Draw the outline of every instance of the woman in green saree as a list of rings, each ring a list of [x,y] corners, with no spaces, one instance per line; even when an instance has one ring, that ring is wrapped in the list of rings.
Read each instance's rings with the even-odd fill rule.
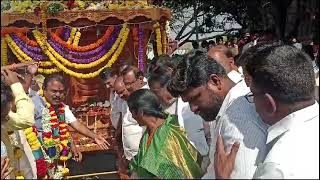
[[[203,174],[201,169],[197,162],[198,151],[191,145],[186,137],[186,133],[180,127],[178,123],[178,119],[176,115],[171,115],[165,114],[163,109],[156,95],[147,89],[141,89],[131,94],[127,102],[133,118],[138,122],[140,126],[146,126],[147,129],[144,134],[141,140],[138,153],[130,163],[129,168],[131,173],[136,173],[139,178],[158,178],[165,179],[200,178]]]

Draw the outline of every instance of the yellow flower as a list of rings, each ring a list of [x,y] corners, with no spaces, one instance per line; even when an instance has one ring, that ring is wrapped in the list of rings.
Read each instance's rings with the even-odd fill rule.
[[[63,147],[60,143],[58,146],[60,150],[61,152],[63,148]]]
[[[161,35],[160,24],[157,22],[154,26],[156,34],[157,51],[158,56],[161,55],[162,55],[163,51],[162,53],[162,48]]]
[[[28,139],[32,139],[30,138],[36,137],[36,133],[32,132],[30,133],[25,137]]]
[[[61,70],[56,68],[46,69],[38,68],[38,72],[40,73],[47,74],[51,74],[56,73],[61,71]]]
[[[35,136],[32,137],[28,139],[29,144],[34,144],[38,142],[38,138]]]
[[[48,61],[40,61],[40,66],[51,66],[54,64],[52,62]]]
[[[127,28],[125,25],[120,32],[120,34],[116,41],[113,45],[111,49],[103,56],[97,60],[93,62],[86,64],[79,64],[71,62],[59,54],[53,49],[51,45],[45,42],[40,42],[41,36],[42,36],[40,32],[36,30],[32,31],[34,32],[34,35],[38,43],[45,53],[54,64],[55,59],[57,62],[57,60],[61,61],[64,65],[78,69],[85,69],[92,68],[106,61],[115,51],[119,45],[127,29]],[[45,50],[42,45],[45,44],[46,44],[48,48],[49,51]],[[57,64],[56,65],[61,69]]]
[[[68,140],[65,140],[61,141],[61,144],[66,147],[68,143]]]
[[[1,66],[7,65],[8,64],[7,49],[7,44],[4,38],[2,38],[1,41]]]
[[[77,32],[74,39],[73,44],[73,45],[78,46],[81,35],[81,33],[79,32]]]
[[[59,125],[59,127],[64,128],[68,126],[66,123],[63,123]]]
[[[26,179],[22,176],[16,176],[16,179]]]
[[[29,134],[29,133],[33,132],[33,128],[31,127],[28,128],[24,130],[25,134]]]
[[[68,159],[68,157],[66,156],[60,156],[60,160],[63,161],[67,161]]]
[[[30,150],[36,150],[40,148],[41,147],[37,145],[33,145],[29,147],[32,149]]]
[[[63,174],[65,175],[69,174],[69,169],[67,168],[63,168],[62,171]]]
[[[48,50],[43,47],[43,43],[42,43],[40,38],[38,35],[40,34],[36,31],[32,31],[34,32],[34,35],[38,43],[43,50],[47,55],[52,62],[60,69],[64,71],[65,73],[78,78],[83,79],[93,78],[99,75],[102,70],[107,67],[111,67],[114,62],[118,59],[118,57],[122,51],[125,44],[127,40],[128,35],[130,31],[129,28],[125,28],[123,32],[121,31],[119,36],[116,42],[120,39],[121,41],[119,46],[117,49],[117,43],[114,43],[114,44],[110,51],[105,55],[101,58],[106,58],[110,52],[111,51],[116,49],[117,50],[112,57],[105,66],[102,67],[98,70],[94,72],[85,74],[72,71],[68,69],[59,62]],[[82,64],[81,64],[79,65],[84,65]]]
[[[70,34],[70,36],[67,41],[67,44],[71,44],[71,43],[73,40],[77,31],[77,29],[76,28],[72,28]]]
[[[4,39],[6,40],[8,44],[7,44],[12,51],[13,53],[17,58],[20,62],[32,61],[32,58],[27,55],[15,44],[10,36],[8,36]],[[50,69],[46,69],[38,68],[38,71],[39,73],[50,74],[59,72],[61,70],[54,68]],[[49,66],[53,65],[52,62],[48,61],[42,61],[40,65],[41,66]],[[2,53],[5,54],[7,53]]]

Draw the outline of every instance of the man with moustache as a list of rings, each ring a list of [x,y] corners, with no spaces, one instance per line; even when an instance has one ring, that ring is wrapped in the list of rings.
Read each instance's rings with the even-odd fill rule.
[[[203,179],[212,179],[216,178],[213,165],[214,163],[216,139],[220,134],[225,140],[227,152],[231,150],[232,144],[236,141],[241,143],[235,165],[235,169],[232,173],[231,178],[245,178],[243,179],[252,178],[258,164],[263,160],[265,153],[265,141],[267,133],[267,128],[256,112],[254,106],[243,97],[243,92],[239,93],[234,82],[228,77],[224,68],[215,60],[203,54],[195,53],[197,54],[187,54],[182,62],[178,66],[175,74],[168,88],[171,93],[176,96],[180,95],[185,102],[189,102],[192,111],[199,114],[205,121],[216,121],[215,125],[212,129],[212,142],[209,154],[210,160],[210,164]]]
[[[60,75],[56,74],[52,74],[45,78],[43,86],[44,98],[36,94],[32,97],[35,107],[35,124],[40,136],[43,130],[42,127],[42,111],[47,107],[46,103],[48,103],[54,107],[56,111],[58,111],[58,107],[61,102],[62,104],[65,97],[66,88],[65,90],[65,82],[64,78]],[[65,119],[66,123],[70,125],[74,129],[80,133],[95,140],[96,143],[103,149],[108,149],[108,142],[101,136],[96,134],[91,131],[84,125],[76,119],[69,107],[69,106],[64,104],[65,114]]]
[[[143,134],[145,128],[139,126],[137,122],[132,116],[131,111],[130,113],[129,108],[126,103],[123,105],[122,116],[123,114],[122,121],[122,138],[124,154],[127,160],[130,161],[137,153],[139,148],[140,140]],[[120,81],[120,87],[123,86],[121,90],[125,91],[123,87],[124,84],[127,91],[125,95],[119,91],[118,82],[117,85],[116,92],[119,93],[122,98],[126,100],[126,98],[130,96],[130,94],[137,90],[142,89],[150,89],[143,74],[137,67],[133,66],[128,66],[123,69],[121,73],[123,84],[121,84],[121,79],[116,79]]]

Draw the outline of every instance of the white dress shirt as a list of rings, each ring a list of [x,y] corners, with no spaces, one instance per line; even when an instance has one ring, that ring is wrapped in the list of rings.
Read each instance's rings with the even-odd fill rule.
[[[204,156],[208,155],[209,149],[209,147],[206,141],[204,129],[203,124],[203,119],[198,115],[194,114],[191,110],[188,102],[185,102],[179,97],[177,101],[167,108],[166,111],[167,112],[171,114],[177,114],[180,127],[186,130],[187,138],[190,142],[199,152],[202,156]],[[175,106],[178,106],[177,108],[177,112],[175,112],[176,110]]]
[[[238,72],[234,70],[233,70],[231,71],[226,75],[230,78],[228,79],[231,79],[235,84],[236,82],[236,84],[242,80],[243,80],[243,78],[242,74],[241,74]]]
[[[248,102],[244,96],[245,95],[250,92],[250,90],[245,83],[243,79],[231,89],[224,100],[221,108],[216,118],[216,122],[211,124],[211,131],[212,141],[209,152],[210,164],[207,169],[207,173],[203,177],[203,179],[215,179],[214,164],[214,156],[216,148],[216,144],[217,136],[220,134],[224,140],[224,142],[227,152],[229,153],[234,142],[236,141],[240,142],[240,147],[238,151],[233,171],[230,178],[237,179],[250,179],[252,178],[258,164],[263,161],[266,155],[266,147],[267,127],[256,112],[254,104]]]
[[[266,179],[319,179],[319,106],[316,101],[315,104],[290,114],[272,126],[268,129],[267,146],[270,150],[263,163],[259,164],[258,168],[253,178]]]
[[[127,160],[129,160],[129,161],[138,153],[140,141],[144,132],[146,128],[145,127],[141,127],[133,117],[126,102],[124,100],[122,111],[123,116],[122,127],[122,138],[124,154]],[[149,87],[147,83],[146,85],[141,88],[142,89],[149,89]]]
[[[77,120],[72,111],[71,111],[69,106],[67,105],[65,105],[65,117],[66,123],[70,124],[71,123],[77,121]]]

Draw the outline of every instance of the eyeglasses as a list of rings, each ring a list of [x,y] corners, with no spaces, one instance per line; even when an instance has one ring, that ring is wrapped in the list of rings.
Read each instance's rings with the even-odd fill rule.
[[[246,95],[245,96],[245,97],[249,103],[254,103],[254,94],[251,92]]]

